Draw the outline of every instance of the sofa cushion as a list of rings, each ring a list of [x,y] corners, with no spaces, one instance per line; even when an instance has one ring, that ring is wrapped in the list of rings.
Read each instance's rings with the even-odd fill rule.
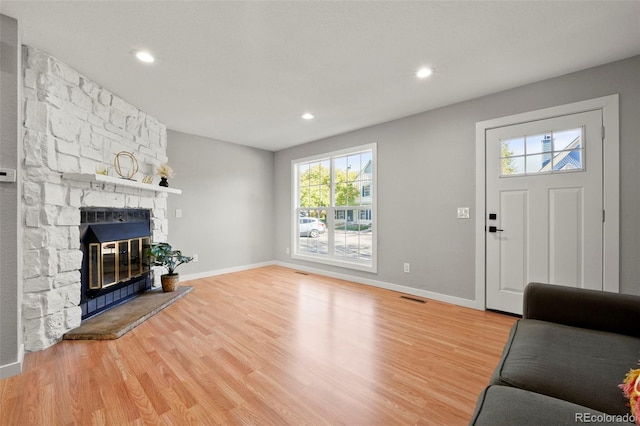
[[[514,324],[503,352],[502,358],[497,367],[490,383],[512,386],[564,400],[610,414],[624,414],[629,412],[624,396],[617,385],[622,382],[629,369],[636,367],[640,356],[640,338],[606,332],[573,327],[539,320],[520,320]]]
[[[606,414],[562,400],[512,387],[502,386],[489,386],[481,394],[476,405],[476,410],[469,425],[478,426],[547,425],[575,425],[581,423],[587,423],[591,425],[602,425],[623,424],[627,425],[626,420],[630,418],[630,413],[619,417]]]

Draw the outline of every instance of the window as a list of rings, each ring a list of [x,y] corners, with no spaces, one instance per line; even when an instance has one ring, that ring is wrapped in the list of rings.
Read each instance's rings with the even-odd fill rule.
[[[376,188],[376,147],[374,143],[356,148],[292,161],[293,191],[293,257],[296,258],[369,271],[376,272],[376,228],[375,224]]]
[[[533,135],[527,135],[511,139],[501,140],[501,161],[502,165],[501,176],[509,176],[526,175],[584,170],[583,161],[584,152],[583,129],[578,128],[562,131]]]

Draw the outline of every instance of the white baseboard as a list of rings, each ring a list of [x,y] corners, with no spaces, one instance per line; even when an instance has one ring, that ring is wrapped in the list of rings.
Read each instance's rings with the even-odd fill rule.
[[[18,360],[15,362],[0,366],[0,379],[4,379],[10,377],[21,374],[22,373],[22,369],[24,357],[24,346],[22,343],[18,351]]]
[[[456,305],[475,309],[484,310],[479,308],[476,301],[442,294],[414,288],[370,279],[339,273],[329,271],[276,261],[272,264],[311,273],[363,284],[390,290],[403,293],[426,298]]]
[[[203,278],[225,274],[253,269],[266,266],[274,265],[276,262],[271,261],[253,264],[252,264],[229,268],[215,270],[185,275],[181,275],[181,282]]]

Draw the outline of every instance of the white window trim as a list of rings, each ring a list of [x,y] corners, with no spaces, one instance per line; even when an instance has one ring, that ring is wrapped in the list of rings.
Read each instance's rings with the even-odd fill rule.
[[[294,259],[307,261],[374,273],[377,273],[377,182],[377,143],[371,143],[331,152],[291,160],[292,203],[291,238],[291,258]],[[299,234],[298,230],[299,224],[297,219],[298,199],[298,182],[296,166],[301,163],[315,161],[352,154],[370,150],[372,153],[373,170],[372,173],[372,186],[371,193],[373,200],[371,207],[372,213],[372,253],[371,264],[366,264],[333,256],[330,252],[327,256],[318,256],[296,253]],[[332,209],[336,207],[329,207],[326,209]],[[356,208],[359,206],[349,206],[350,207]]]

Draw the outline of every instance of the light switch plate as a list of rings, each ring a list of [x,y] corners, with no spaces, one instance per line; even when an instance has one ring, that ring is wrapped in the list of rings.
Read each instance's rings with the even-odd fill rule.
[[[458,207],[457,210],[457,218],[460,219],[468,219],[470,218],[469,207]]]

